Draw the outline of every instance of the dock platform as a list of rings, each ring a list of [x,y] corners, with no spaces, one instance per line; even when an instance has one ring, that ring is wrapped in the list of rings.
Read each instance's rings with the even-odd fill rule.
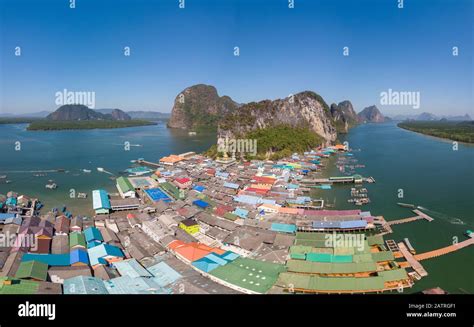
[[[424,213],[417,209],[413,210],[413,212],[424,219],[425,219],[430,222],[434,220],[433,218]]]
[[[407,261],[409,265],[410,266],[422,277],[424,277],[428,276],[428,273],[412,253],[411,253],[403,242],[401,242],[397,244],[400,250],[400,251]]]

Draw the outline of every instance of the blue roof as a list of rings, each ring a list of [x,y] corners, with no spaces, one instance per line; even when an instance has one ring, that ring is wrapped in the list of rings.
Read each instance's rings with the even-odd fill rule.
[[[225,187],[233,189],[238,189],[239,187],[239,185],[235,183],[226,182],[222,185]]]
[[[192,262],[192,265],[199,269],[204,271],[209,272],[219,267],[219,266],[223,266],[239,257],[240,256],[230,250],[220,255],[213,253],[211,253],[202,258]]]
[[[313,221],[312,224],[313,228],[336,228],[345,229],[360,228],[364,228],[368,225],[366,220],[352,220],[350,221]]]
[[[199,207],[204,208],[208,207],[209,205],[208,203],[202,200],[196,200],[192,202],[194,203],[193,204]]]
[[[136,259],[132,258],[132,259],[120,261],[114,263],[115,268],[119,271],[120,275],[124,276],[128,276],[132,278],[141,277],[152,277],[152,274],[143,267]]]
[[[128,276],[122,276],[120,277],[114,278],[104,282],[105,287],[110,294],[166,294],[170,291],[159,286],[152,278],[146,278],[142,277],[132,278]]]
[[[16,214],[14,213],[0,213],[0,221],[2,221],[8,219],[12,219],[16,217]]]
[[[16,206],[17,204],[17,199],[12,197],[11,197],[7,198],[7,199],[5,203],[8,206]]]
[[[82,263],[88,265],[89,265],[89,258],[87,253],[88,252],[83,249],[75,249],[70,252],[70,264],[72,265],[78,263]]]
[[[272,231],[288,233],[295,233],[297,229],[296,225],[292,224],[274,223],[272,223],[271,228]]]
[[[87,242],[87,244],[86,244],[88,249],[91,248],[92,248],[101,244],[103,243],[99,241],[89,241],[91,242]]]
[[[59,254],[43,254],[29,253],[25,253],[22,257],[22,262],[30,261],[35,260],[33,261],[38,261],[46,264],[50,266],[69,266],[70,264],[70,255],[69,253]]]
[[[103,209],[111,209],[111,205],[108,197],[108,193],[104,190],[100,189],[101,190],[93,190],[93,208],[94,210]]]
[[[167,264],[164,261],[147,268],[147,270],[154,276],[153,279],[156,283],[162,287],[166,286],[173,283],[182,278],[182,275],[181,275]]]
[[[66,294],[109,294],[102,280],[98,278],[89,276],[77,276],[67,279],[65,279],[63,285],[63,293]]]
[[[105,257],[109,256],[116,257],[124,257],[124,255],[121,249],[115,246],[109,244],[103,243],[99,245],[88,249],[87,250],[89,255],[90,263],[93,266],[101,263],[104,264],[107,262],[102,258]]]
[[[101,232],[95,227],[89,227],[83,231],[85,238],[86,242],[97,241],[103,241],[103,238]]]
[[[241,208],[237,208],[232,212],[236,215],[242,218],[247,218],[247,216],[249,212],[248,210]]]
[[[199,192],[201,192],[205,190],[205,187],[203,186],[197,185],[193,187],[193,189]]]
[[[228,261],[232,261],[238,258],[240,256],[236,253],[231,251],[227,251],[223,254],[218,256],[221,256],[219,257],[223,258]]]
[[[207,256],[193,262],[192,263],[193,266],[205,272],[210,272],[215,269],[222,265],[220,265],[220,264],[210,258],[208,258]]]
[[[229,175],[229,173],[225,172],[216,171],[215,174],[215,176],[227,178]]]
[[[365,220],[354,220],[352,221],[341,221],[341,228],[365,228],[367,225],[367,221]]]

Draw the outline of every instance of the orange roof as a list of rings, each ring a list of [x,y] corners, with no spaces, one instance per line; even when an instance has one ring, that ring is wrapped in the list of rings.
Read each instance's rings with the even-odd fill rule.
[[[167,157],[164,157],[160,159],[160,162],[173,163],[178,162],[183,160],[185,159],[177,155],[173,155],[173,154]]]
[[[175,252],[183,257],[190,262],[201,259],[212,252],[220,255],[221,254],[225,253],[225,251],[221,249],[217,248],[210,247],[206,245],[200,243],[192,242],[193,243],[188,243],[181,246],[175,248]],[[171,244],[169,246],[171,249]],[[177,241],[171,242],[173,243]]]
[[[259,183],[257,184],[251,184],[251,188],[261,189],[268,190],[272,188],[272,184]]]
[[[296,208],[280,207],[278,211],[279,213],[294,214],[298,214],[300,210]]]
[[[335,149],[339,149],[344,150],[346,148],[345,145],[341,144],[338,144],[334,146]]]
[[[185,245],[185,242],[184,242],[180,240],[175,240],[173,241],[168,244],[168,248],[172,250],[174,250],[179,247]]]

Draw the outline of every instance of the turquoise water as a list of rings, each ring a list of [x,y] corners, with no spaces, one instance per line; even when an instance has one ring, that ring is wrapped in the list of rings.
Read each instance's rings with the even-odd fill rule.
[[[115,175],[132,165],[131,161],[140,158],[155,162],[161,157],[172,153],[177,154],[189,151],[199,152],[207,149],[215,140],[215,136],[203,134],[194,136],[190,136],[184,132],[167,129],[162,121],[158,125],[105,130],[55,131],[26,131],[27,124],[9,125],[0,125],[0,175],[7,175],[7,179],[13,181],[9,184],[5,184],[0,181],[0,194],[4,194],[11,190],[33,196],[38,196],[45,204],[47,209],[53,207],[65,205],[74,213],[81,213],[88,214],[92,213],[91,190],[99,188],[103,188],[113,193],[117,192],[110,174],[98,172],[96,167],[101,167]],[[66,172],[47,173],[45,177],[33,177],[33,170],[53,170],[65,168]],[[78,192],[88,192],[89,199],[70,198],[71,188]],[[59,185],[55,191],[44,188],[50,179]],[[21,144],[21,151],[15,151],[15,144],[18,140]],[[129,151],[125,151],[124,142],[129,142],[131,146]],[[91,173],[83,173],[83,169],[91,170]]]
[[[373,215],[382,215],[388,220],[412,216],[411,210],[397,206],[397,202],[413,203],[431,210],[426,212],[436,219],[432,222],[421,221],[393,226],[394,233],[386,237],[400,241],[407,236],[418,253],[450,245],[454,236],[463,241],[465,229],[474,229],[474,146],[461,144],[458,151],[453,151],[451,142],[399,129],[394,123],[361,125],[352,129],[342,141],[347,140],[352,148],[361,150],[354,152],[355,157],[367,167],[356,170],[363,175],[375,177],[376,183],[367,185],[372,203],[362,208],[371,211]],[[169,130],[162,122],[158,125],[120,129],[103,130],[26,132],[26,125],[0,125],[0,175],[7,175],[12,184],[0,184],[0,193],[4,194],[10,190],[39,197],[49,208],[65,204],[75,214],[91,213],[91,199],[69,199],[69,190],[74,189],[78,192],[89,192],[97,188],[104,188],[111,192],[116,192],[115,183],[108,174],[97,172],[98,166],[116,175],[130,166],[130,160],[142,157],[153,162],[165,155],[190,151],[200,152],[216,141],[214,135],[199,135],[190,137],[186,133]],[[472,272],[474,261],[474,246],[451,254],[422,262],[430,276],[421,279],[410,292],[417,291],[431,287],[439,286],[453,293],[474,293],[474,278]],[[345,200],[350,196],[350,186],[337,186],[330,190],[320,190],[316,192],[331,203],[336,199],[336,208],[357,208]],[[49,173],[44,177],[34,177],[31,170],[50,170],[59,168],[67,169],[65,173]],[[50,178],[60,186],[57,190],[48,190],[44,187]],[[330,175],[340,175],[338,170],[328,165]],[[127,141],[133,145],[129,151],[124,151],[123,143]],[[21,141],[21,151],[15,151],[15,141]],[[397,198],[399,188],[404,190],[404,199]],[[93,170],[90,174],[83,173],[82,169]]]
[[[418,254],[452,244],[454,236],[460,241],[467,239],[463,234],[468,229],[474,230],[474,146],[460,143],[458,151],[452,151],[452,142],[415,133],[398,128],[394,122],[383,124],[365,124],[352,129],[341,141],[348,141],[351,148],[359,150],[353,152],[359,163],[366,167],[355,170],[364,176],[373,176],[377,182],[367,186],[371,203],[361,208],[371,211],[372,215],[381,215],[390,220],[413,216],[411,210],[397,206],[397,202],[412,203],[428,209],[427,213],[436,219],[432,222],[420,221],[393,226],[394,233],[387,235],[386,239],[394,239],[400,241],[407,236]],[[474,275],[472,271],[474,264],[474,246],[457,252],[421,262],[430,275],[417,283],[411,291],[417,291],[432,287],[439,286],[450,292],[457,293],[474,293]],[[350,186],[336,186],[330,191],[317,191],[326,200],[332,203],[336,197],[336,208],[360,208],[346,201],[350,196]],[[336,168],[329,168],[329,174],[333,176],[343,175]],[[399,189],[403,190],[404,198],[398,198]]]

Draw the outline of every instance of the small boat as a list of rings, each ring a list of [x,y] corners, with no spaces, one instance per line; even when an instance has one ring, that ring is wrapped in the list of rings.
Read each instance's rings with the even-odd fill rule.
[[[197,132],[192,131],[188,132],[188,134],[189,136],[193,136],[197,134],[195,133]]]
[[[91,173],[91,170],[85,169],[81,170],[85,173]]]
[[[97,171],[102,172],[104,172],[104,168],[101,167],[97,167]]]
[[[417,207],[413,204],[399,203],[396,204],[402,207],[414,209]]]
[[[45,188],[50,189],[55,189],[57,188],[57,184],[55,183],[49,183],[51,184],[47,184],[46,183]]]
[[[409,251],[414,255],[416,254],[416,251],[411,244],[408,238],[404,238],[404,242],[406,245]]]
[[[6,179],[7,177],[7,175],[0,175],[0,179]]]

